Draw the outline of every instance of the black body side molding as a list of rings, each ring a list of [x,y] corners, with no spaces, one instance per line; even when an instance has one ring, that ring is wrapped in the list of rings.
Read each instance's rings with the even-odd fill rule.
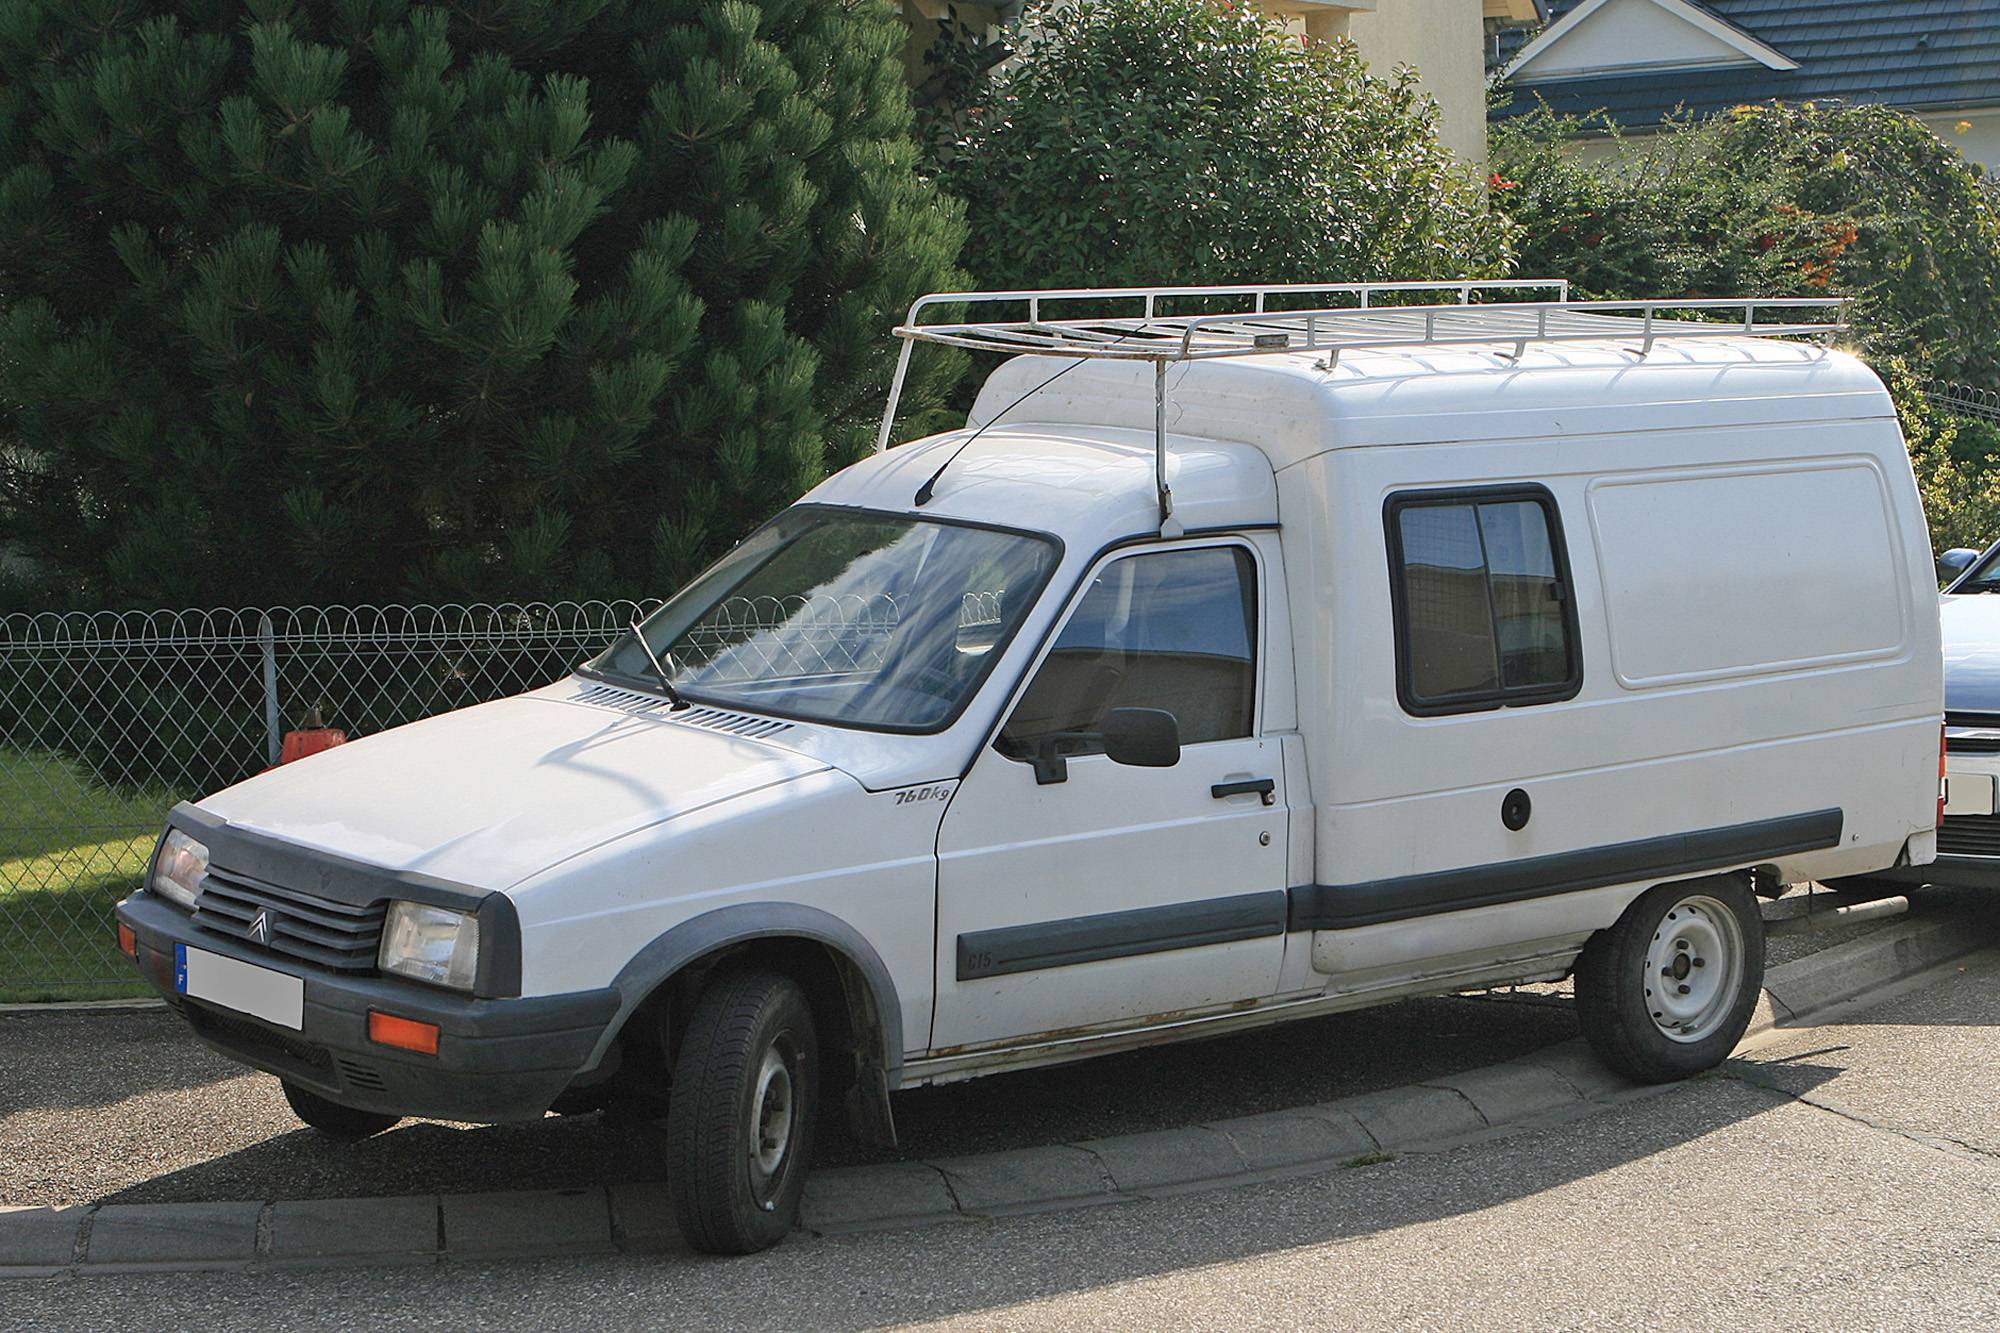
[[[1293,931],[1348,928],[1557,895],[1647,879],[1659,880],[1835,846],[1841,839],[1845,815],[1836,809],[1613,844],[1535,858],[1344,885],[1305,885],[1289,890],[1288,929]]]

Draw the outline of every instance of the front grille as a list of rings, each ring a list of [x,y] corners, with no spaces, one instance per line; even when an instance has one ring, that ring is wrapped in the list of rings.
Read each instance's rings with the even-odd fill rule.
[[[336,902],[238,876],[212,867],[204,880],[193,921],[199,927],[263,949],[332,970],[347,972],[373,972],[387,908],[386,900],[362,907]]]
[[[1961,815],[1946,817],[1938,830],[1937,851],[1940,856],[1954,855],[1961,856],[2000,857],[2000,816]]]
[[[1985,754],[2000,753],[2000,714],[1947,711],[1945,715],[1945,745],[1947,752],[1961,754]]]

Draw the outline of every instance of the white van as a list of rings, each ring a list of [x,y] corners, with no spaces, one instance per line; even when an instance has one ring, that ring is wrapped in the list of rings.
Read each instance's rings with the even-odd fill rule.
[[[1756,894],[1931,858],[1938,815],[1940,648],[1926,527],[1889,397],[1863,364],[1806,336],[1838,332],[1823,303],[1476,303],[1477,283],[1422,294],[1400,287],[947,295],[921,301],[900,336],[1017,353],[989,378],[965,429],[885,450],[819,485],[576,674],[539,690],[353,742],[174,810],[146,882],[118,911],[127,951],[209,1045],[278,1077],[304,1121],[352,1137],[411,1115],[494,1122],[632,1101],[662,1124],[679,1222],[697,1248],[740,1253],[774,1243],[793,1223],[821,1106],[844,1107],[853,1133],[892,1143],[891,1091],[1427,994],[1575,975],[1584,1030],[1612,1068],[1647,1081],[1712,1067],[1739,1039],[1760,989],[1764,941]],[[1005,319],[924,323],[951,307]],[[1232,297],[1235,315],[1173,314]]]

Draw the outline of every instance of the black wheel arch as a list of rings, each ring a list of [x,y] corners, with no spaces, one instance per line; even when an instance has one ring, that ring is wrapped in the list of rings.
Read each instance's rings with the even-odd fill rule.
[[[896,1141],[887,1090],[904,1057],[901,1004],[887,967],[871,943],[849,924],[823,910],[796,903],[746,903],[715,909],[675,926],[636,952],[611,982],[622,1002],[584,1069],[617,1064],[629,1028],[671,1068],[679,1033],[704,983],[720,969],[763,967],[791,977],[803,989],[812,1008],[830,1093],[843,1096],[851,1133],[866,1143],[892,1147]]]

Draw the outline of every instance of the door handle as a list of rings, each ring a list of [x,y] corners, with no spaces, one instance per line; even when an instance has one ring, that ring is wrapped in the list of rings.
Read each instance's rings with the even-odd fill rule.
[[[1259,795],[1264,806],[1275,805],[1275,780],[1271,778],[1260,778],[1215,784],[1211,786],[1211,796],[1220,799],[1240,794],[1254,793]]]

